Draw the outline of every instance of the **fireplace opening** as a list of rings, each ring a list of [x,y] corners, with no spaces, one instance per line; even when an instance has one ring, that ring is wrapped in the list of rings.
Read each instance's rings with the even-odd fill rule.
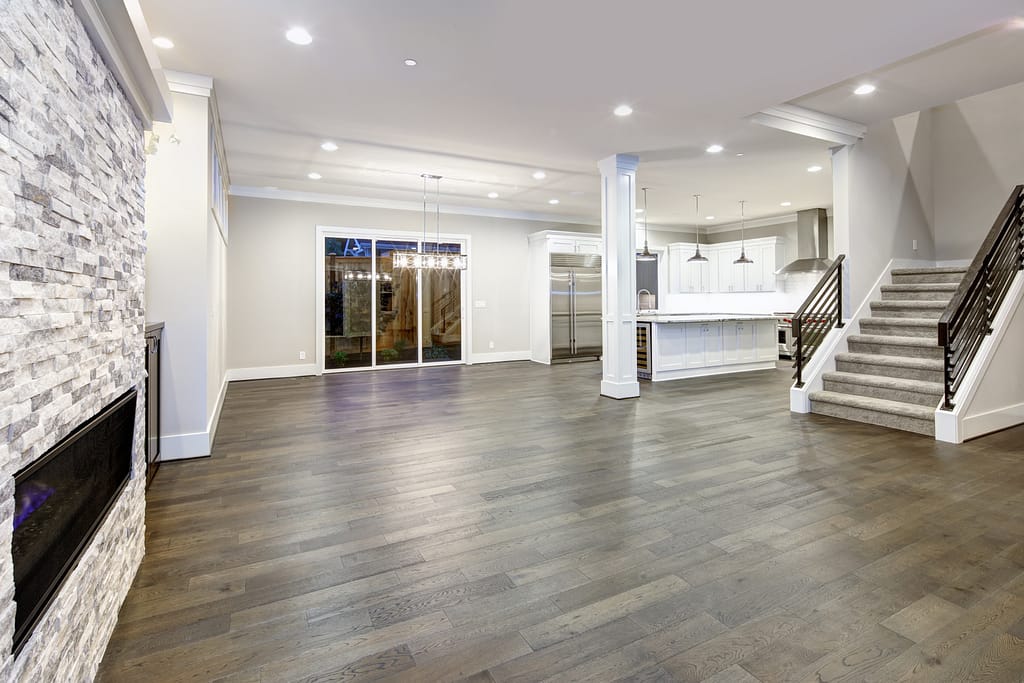
[[[15,512],[13,524],[13,557],[16,605],[14,651],[18,652],[86,548],[127,483],[131,472],[137,397],[134,389],[123,395],[80,426],[36,461],[15,475]]]

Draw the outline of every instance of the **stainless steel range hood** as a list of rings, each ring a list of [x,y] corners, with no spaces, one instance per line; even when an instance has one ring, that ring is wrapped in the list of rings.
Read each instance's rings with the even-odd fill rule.
[[[798,258],[776,271],[776,274],[815,273],[824,272],[831,266],[832,262],[828,257],[828,222],[826,209],[821,208],[797,211],[797,250]]]

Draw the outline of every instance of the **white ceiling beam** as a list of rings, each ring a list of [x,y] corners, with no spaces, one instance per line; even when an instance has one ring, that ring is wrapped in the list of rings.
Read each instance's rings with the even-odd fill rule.
[[[760,125],[833,143],[845,145],[854,144],[866,135],[867,129],[863,124],[824,114],[820,112],[793,105],[783,104],[767,108],[746,118],[751,121]]]

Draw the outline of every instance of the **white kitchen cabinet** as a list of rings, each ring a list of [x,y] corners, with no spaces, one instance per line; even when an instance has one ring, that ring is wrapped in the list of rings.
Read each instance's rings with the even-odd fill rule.
[[[547,253],[569,253],[592,254],[600,254],[602,250],[602,240],[598,237],[594,238],[581,236],[577,237],[567,236],[563,234],[548,234],[546,237]]]
[[[712,291],[709,262],[691,262],[687,260],[695,254],[695,244],[687,243],[676,243],[669,246],[670,293],[696,293]]]
[[[685,368],[691,368],[712,367],[722,365],[724,361],[722,335],[722,323],[716,322],[698,322],[685,324]]]
[[[685,360],[684,364],[687,369],[700,368],[705,367],[705,328],[703,323],[688,323],[682,326],[685,330]]]
[[[742,316],[738,317],[690,315],[647,315],[637,319],[651,326],[650,343],[647,352],[650,359],[651,377],[652,381],[661,381],[708,375],[775,368],[776,353],[769,355],[767,342],[773,342],[770,350],[775,351],[774,318],[755,316]]]
[[[725,364],[747,363],[758,360],[756,341],[756,328],[755,321],[722,321],[722,330],[723,359]]]
[[[658,326],[657,332],[659,337],[656,343],[660,351],[656,358],[657,368],[663,371],[679,370],[686,367],[686,344],[685,327],[681,325],[673,325],[669,326]]]
[[[776,237],[747,240],[745,244],[745,254],[754,262],[750,264],[735,264],[741,253],[741,241],[729,242],[701,246],[702,253],[710,260],[706,263],[690,263],[687,259],[694,254],[695,245],[691,243],[678,243],[669,245],[670,263],[670,292],[675,293],[706,292],[721,293],[735,293],[776,291],[775,271],[783,260],[782,240]]]
[[[757,361],[775,361],[779,358],[778,335],[778,325],[776,320],[758,320],[755,325],[756,357]]]

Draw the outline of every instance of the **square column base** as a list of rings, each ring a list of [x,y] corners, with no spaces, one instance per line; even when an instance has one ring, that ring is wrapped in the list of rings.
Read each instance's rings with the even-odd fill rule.
[[[605,380],[601,381],[601,395],[615,399],[620,399],[637,398],[640,394],[640,387],[638,381],[620,383],[616,383]]]

